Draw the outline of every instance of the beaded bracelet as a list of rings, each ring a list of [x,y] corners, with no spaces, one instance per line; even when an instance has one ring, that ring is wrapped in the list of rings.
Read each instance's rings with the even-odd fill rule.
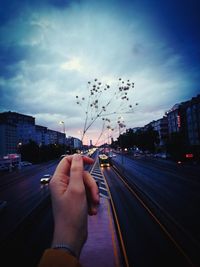
[[[54,249],[61,249],[66,251],[73,256],[77,258],[78,258],[75,252],[66,244],[58,244],[51,247]]]

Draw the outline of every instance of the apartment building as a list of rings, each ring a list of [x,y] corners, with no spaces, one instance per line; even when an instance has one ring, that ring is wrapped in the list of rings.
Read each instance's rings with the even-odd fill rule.
[[[0,155],[4,156],[10,154],[17,153],[19,146],[23,145],[28,144],[30,140],[35,141],[38,145],[59,144],[65,144],[66,137],[65,134],[57,131],[51,130],[46,127],[39,125],[35,125],[35,118],[31,116],[14,112],[9,111],[7,112],[0,113]]]
[[[2,121],[0,121],[0,156],[4,156],[4,155],[17,153],[17,128],[16,130],[17,126],[15,125],[10,123],[6,123]]]
[[[198,95],[198,96],[191,99],[187,104],[186,111],[187,129],[188,141],[191,146],[200,146],[200,95]]]

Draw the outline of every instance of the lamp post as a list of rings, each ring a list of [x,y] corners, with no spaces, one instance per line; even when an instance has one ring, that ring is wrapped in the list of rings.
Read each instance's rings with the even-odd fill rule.
[[[19,171],[21,168],[21,152],[22,142],[19,142],[17,145],[17,152],[19,156],[18,167]]]
[[[108,132],[108,145],[109,155],[111,151],[111,133],[113,129],[109,126],[107,126]]]
[[[124,161],[123,155],[122,140],[122,136],[120,139],[120,136],[122,132],[122,130],[120,132],[120,128],[121,129],[125,128],[126,126],[124,123],[123,117],[119,117],[118,119],[119,133],[119,137],[121,152],[121,158],[122,168],[122,172],[124,172],[124,167],[123,169]]]
[[[81,144],[80,142],[81,150],[82,152],[84,149],[83,141],[82,137],[83,135],[82,130],[78,130],[78,135],[80,135],[80,140]]]

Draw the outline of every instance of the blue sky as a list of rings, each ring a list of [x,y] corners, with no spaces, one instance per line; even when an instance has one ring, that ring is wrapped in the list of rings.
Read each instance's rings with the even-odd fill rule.
[[[199,93],[200,71],[200,4],[199,0],[181,1],[136,0],[130,1],[112,0],[108,1],[80,0],[58,0],[32,1],[26,0],[16,1],[1,0],[0,11],[0,112],[9,110],[34,116],[37,124],[56,130],[63,130],[58,121],[64,121],[67,135],[80,137],[84,124],[86,105],[76,105],[76,96],[87,99],[89,95],[88,80],[93,84],[96,77],[102,84],[110,84],[110,89],[101,94],[101,104],[105,105],[119,86],[119,77],[126,82],[129,80],[134,83],[134,88],[129,89],[127,102],[121,104],[119,97],[113,98],[109,106],[108,113],[116,112],[116,115],[107,116],[111,121],[111,127],[115,129],[112,134],[114,138],[118,135],[116,128],[118,116],[122,116],[127,128],[132,127],[142,126],[153,120],[161,118],[175,103],[188,100]],[[94,143],[102,128],[102,120],[98,119],[87,132],[87,141],[92,138]],[[133,108],[132,112],[126,113],[130,104]],[[106,132],[101,138],[106,137]],[[95,116],[94,112],[91,116]]]

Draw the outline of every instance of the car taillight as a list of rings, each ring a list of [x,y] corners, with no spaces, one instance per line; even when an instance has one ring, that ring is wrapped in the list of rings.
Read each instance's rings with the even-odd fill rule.
[[[193,158],[193,154],[191,153],[189,153],[184,155],[186,156],[184,157],[189,158]]]

